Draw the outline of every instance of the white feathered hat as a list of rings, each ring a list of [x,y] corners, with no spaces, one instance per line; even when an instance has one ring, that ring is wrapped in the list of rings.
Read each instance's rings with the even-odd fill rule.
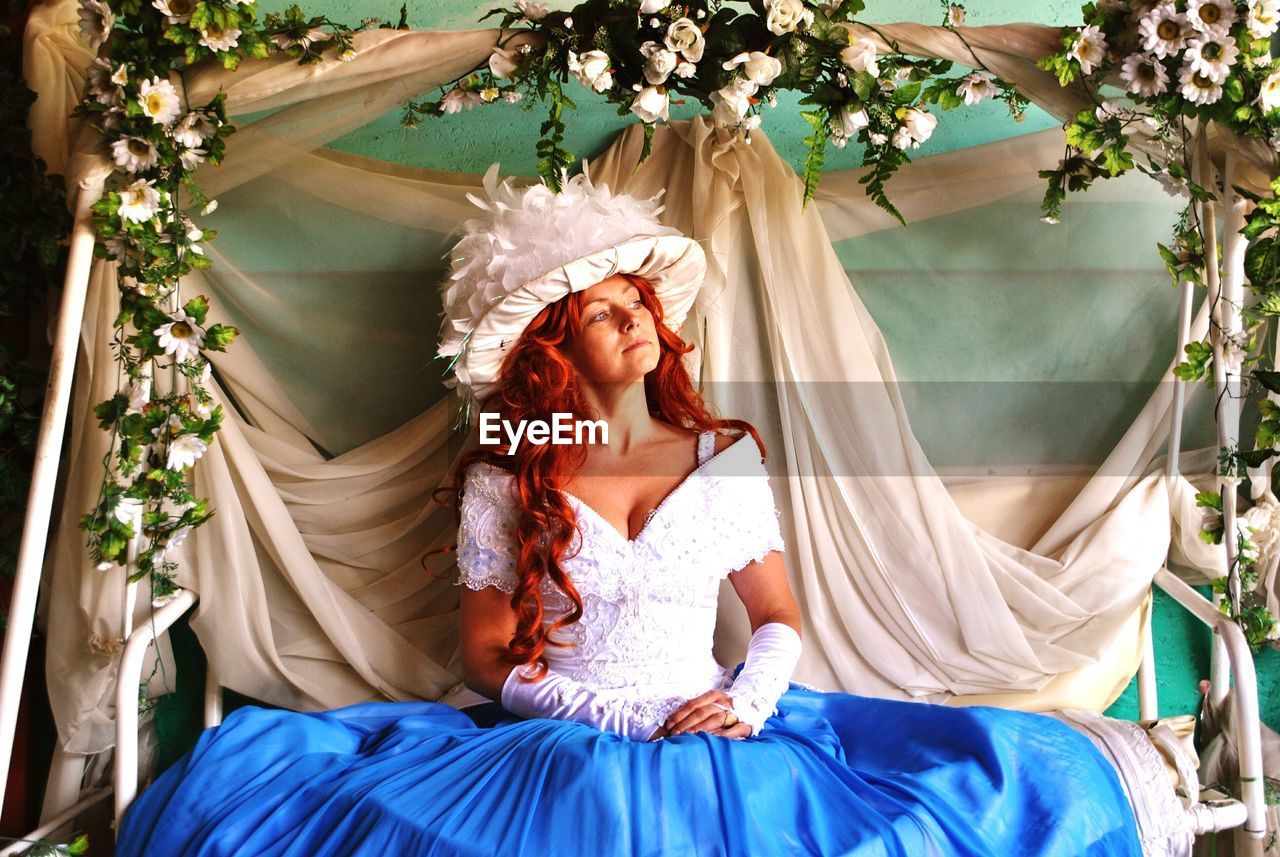
[[[635,273],[652,285],[663,307],[665,325],[678,332],[692,306],[708,267],[702,247],[676,229],[660,223],[656,215],[665,207],[657,204],[665,189],[647,200],[612,192],[608,185],[592,185],[584,161],[582,174],[569,178],[562,172],[561,193],[555,193],[543,181],[520,190],[510,187],[508,178],[498,182],[498,164],[490,165],[482,181],[489,200],[466,194],[482,213],[461,223],[462,237],[450,251],[451,263],[443,288],[444,317],[437,355],[450,359],[454,376],[444,382],[466,399],[466,420],[471,416],[471,405],[485,398],[496,385],[503,358],[525,328],[544,307],[574,291],[583,291],[617,273]]]

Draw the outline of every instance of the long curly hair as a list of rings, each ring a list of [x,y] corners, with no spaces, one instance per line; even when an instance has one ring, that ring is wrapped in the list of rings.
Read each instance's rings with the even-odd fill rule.
[[[519,443],[514,454],[508,456],[505,438],[500,445],[488,445],[460,456],[439,500],[453,507],[458,522],[468,467],[480,461],[510,472],[514,478],[514,494],[519,500],[515,526],[517,579],[510,603],[518,622],[507,648],[506,660],[513,665],[536,664],[530,680],[540,679],[548,668],[543,656],[547,645],[571,645],[548,638],[552,632],[581,620],[583,600],[562,567],[572,543],[578,518],[561,490],[586,459],[586,445]],[[541,420],[550,424],[554,413],[570,413],[577,419],[598,419],[585,402],[568,354],[582,330],[583,291],[576,291],[545,307],[526,328],[502,363],[498,385],[480,408],[516,425],[522,420]],[[659,363],[644,378],[649,414],[669,425],[699,431],[732,428],[751,433],[763,453],[764,446],[757,431],[745,421],[713,417],[694,386],[681,357],[694,348],[663,324],[663,308],[651,285],[640,275],[621,274],[638,288],[641,302],[654,316],[660,349]],[[548,579],[571,601],[572,608],[545,627],[542,585]]]

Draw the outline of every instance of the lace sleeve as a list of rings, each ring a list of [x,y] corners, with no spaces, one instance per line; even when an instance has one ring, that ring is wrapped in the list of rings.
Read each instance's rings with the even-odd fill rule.
[[[726,575],[743,569],[750,564],[762,560],[771,550],[783,551],[785,547],[780,528],[779,515],[769,481],[768,473],[755,443],[748,439],[740,444],[742,454],[735,456],[736,461],[726,465],[725,475],[719,480],[723,493],[720,500],[721,505],[727,512],[724,518]]]
[[[507,490],[508,482],[485,468],[473,465],[468,474],[461,506],[461,522],[457,538],[459,577],[458,583],[474,590],[493,587],[510,594],[515,591],[516,575],[515,535],[514,530],[515,505]]]

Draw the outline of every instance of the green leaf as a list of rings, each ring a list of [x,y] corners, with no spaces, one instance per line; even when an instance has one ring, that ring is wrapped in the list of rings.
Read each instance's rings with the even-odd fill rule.
[[[1268,391],[1280,394],[1280,372],[1269,370],[1254,370],[1251,376],[1253,380],[1257,382]]]
[[[183,310],[186,315],[194,320],[199,325],[204,326],[209,304],[206,296],[201,295],[192,298],[183,306]]]
[[[237,328],[220,324],[214,324],[205,331],[204,350],[223,351],[235,338],[239,332]]]

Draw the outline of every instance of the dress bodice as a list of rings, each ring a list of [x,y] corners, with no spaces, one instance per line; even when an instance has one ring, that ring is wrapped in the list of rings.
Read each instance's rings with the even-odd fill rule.
[[[748,433],[714,454],[714,431],[699,436],[698,465],[659,505],[633,540],[629,539],[576,496],[563,492],[578,519],[576,530],[562,567],[584,600],[581,620],[555,632],[551,639],[572,645],[546,647],[547,665],[599,691],[635,699],[680,700],[730,685],[730,674],[711,656],[720,581],[771,551],[783,549],[777,511],[758,447]],[[467,473],[458,541],[459,582],[475,590],[491,585],[509,593],[516,587],[515,517],[519,509],[510,491],[515,478],[501,469],[476,463]],[[547,626],[570,608],[571,602],[549,579],[541,584]]]

